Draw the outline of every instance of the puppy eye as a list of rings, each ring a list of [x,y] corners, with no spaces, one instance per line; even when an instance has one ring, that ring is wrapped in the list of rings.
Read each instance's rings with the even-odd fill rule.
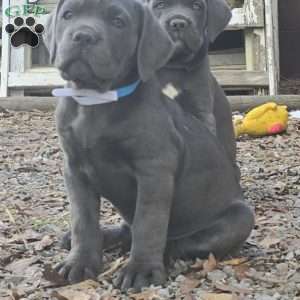
[[[203,4],[199,2],[194,2],[193,5],[193,9],[196,10],[201,10],[203,6]]]
[[[164,1],[160,1],[156,3],[155,3],[153,7],[157,9],[161,9],[165,8],[165,2]]]
[[[120,28],[124,27],[125,26],[125,22],[121,18],[117,17],[118,18],[114,18],[112,22],[115,27]]]
[[[65,11],[63,14],[63,18],[66,20],[70,20],[73,16],[73,13],[70,11]]]

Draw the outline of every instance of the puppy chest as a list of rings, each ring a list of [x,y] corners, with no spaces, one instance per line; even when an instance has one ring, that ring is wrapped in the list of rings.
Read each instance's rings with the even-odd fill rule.
[[[118,140],[111,131],[98,130],[98,128],[89,128],[89,126],[82,126],[83,124],[79,124],[77,119],[68,130],[63,132],[60,132],[62,144],[65,154],[69,157],[71,157],[77,161],[80,161],[81,171],[85,173],[90,180],[92,182],[98,186],[103,185],[110,187],[113,183],[117,183],[121,181],[126,182],[126,178],[131,176],[132,172],[130,164],[131,161],[130,152],[127,148],[122,145],[123,143]]]
[[[98,186],[101,186],[101,189],[106,191],[110,193],[121,186],[126,190],[126,186],[132,184],[132,171],[130,165],[130,161],[126,153],[116,146],[116,145],[98,142],[100,143],[94,146],[96,147],[85,149],[85,157],[83,166],[86,173],[88,177],[92,182]]]

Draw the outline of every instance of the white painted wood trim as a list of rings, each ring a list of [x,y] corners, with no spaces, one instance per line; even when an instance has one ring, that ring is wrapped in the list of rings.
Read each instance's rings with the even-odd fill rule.
[[[28,46],[21,45],[23,46],[21,46],[17,48],[11,47],[10,60],[10,71],[15,72],[25,72],[26,70],[31,68],[31,48]],[[21,6],[25,4],[26,4],[26,0],[10,0],[10,5],[16,5]]]
[[[10,72],[9,75],[8,86],[11,88],[26,88],[41,87],[50,88],[59,86],[63,86],[65,82],[60,76],[58,71],[53,68],[34,68],[23,73],[15,72]],[[227,70],[213,70],[213,72],[220,84],[226,87],[235,87],[239,86],[248,87],[264,87],[268,86],[268,74],[265,72],[257,71],[235,70],[225,71]]]
[[[8,78],[8,86],[11,88],[24,88],[45,87],[51,87],[62,86],[66,83],[60,76],[58,71],[53,68],[34,68],[27,71],[23,73],[15,72],[10,72]]]
[[[8,75],[9,71],[10,53],[10,38],[6,31],[5,30],[5,26],[9,23],[9,19],[10,18],[5,15],[5,8],[9,7],[10,3],[10,0],[2,0],[2,14],[3,12],[2,21],[2,45],[1,66],[1,92],[0,90],[1,97],[7,97],[8,95]]]
[[[236,29],[255,28],[264,27],[264,17],[263,0],[245,0],[244,6],[241,8],[233,8],[232,11],[232,18],[227,29]]]
[[[273,0],[274,2],[273,6],[274,8],[273,14],[274,30],[273,35],[274,33],[274,37],[275,63],[277,80],[278,84],[276,93],[277,92],[278,93],[279,86],[280,80],[280,55],[279,36],[279,7],[278,0]]]
[[[277,9],[274,9],[278,4],[277,0],[265,0],[265,8],[266,30],[266,36],[267,58],[267,63],[269,79],[269,95],[275,95],[278,93],[279,79],[278,81],[279,76],[278,75],[279,61],[276,52],[277,52],[276,47],[278,48],[279,46],[276,42],[275,36],[278,35],[278,14],[274,15],[277,11]]]

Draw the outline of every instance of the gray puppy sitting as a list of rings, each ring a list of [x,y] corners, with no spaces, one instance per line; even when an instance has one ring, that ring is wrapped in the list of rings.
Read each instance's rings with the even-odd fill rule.
[[[218,138],[232,161],[235,165],[236,155],[236,144],[233,130],[231,109],[227,99],[223,91],[210,71],[208,53],[208,47],[225,28],[229,22],[231,17],[231,11],[225,0],[146,0],[154,13],[159,20],[161,25],[165,28],[176,45],[176,50],[173,56],[167,65],[159,71],[159,77],[163,87],[171,83],[177,90],[179,94],[174,93],[175,100],[179,103],[184,110],[203,120],[207,127],[214,133],[216,132]],[[239,171],[237,167],[237,172],[239,177]]]
[[[230,106],[226,97],[223,91],[210,71],[208,53],[208,47],[224,29],[228,23],[231,17],[231,12],[229,7],[224,0],[145,0],[170,36],[176,45],[176,50],[169,62],[158,73],[162,88],[168,87],[170,83],[176,87],[175,99],[185,111],[190,113],[203,121],[213,134],[216,130],[218,139],[236,168],[237,179],[241,176],[236,161],[236,145],[232,121],[232,115]],[[123,239],[122,245],[125,249],[130,247],[130,232],[125,223],[122,227],[116,226],[109,226],[108,231],[110,233],[106,236],[106,228],[104,228],[104,236],[105,244],[109,247],[115,245]],[[66,249],[71,249],[71,234],[69,230],[64,236],[62,240],[62,247]],[[158,41],[153,46],[159,47]],[[165,93],[172,92],[172,90]]]
[[[59,273],[72,283],[95,277],[102,269],[102,249],[106,247],[103,230],[99,225],[99,214],[101,197],[108,199],[119,211],[131,233],[132,239],[129,261],[119,274],[117,285],[124,290],[132,287],[136,289],[152,284],[162,284],[166,278],[164,256],[185,257],[206,257],[211,252],[221,258],[242,245],[250,233],[254,222],[253,213],[244,202],[240,186],[234,175],[234,169],[218,142],[201,121],[183,112],[177,103],[164,96],[159,82],[154,74],[171,58],[174,49],[171,40],[148,8],[136,0],[60,0],[47,25],[46,43],[52,60],[68,83],[69,88],[59,91],[71,95],[60,99],[56,111],[57,128],[64,153],[64,174],[66,187],[71,206],[72,248],[65,261],[57,266]],[[105,234],[108,241],[115,231],[106,230]],[[104,104],[88,105],[99,100]]]

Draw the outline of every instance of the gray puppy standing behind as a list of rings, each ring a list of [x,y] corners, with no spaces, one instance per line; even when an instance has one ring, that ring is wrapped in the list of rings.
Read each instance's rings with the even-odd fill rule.
[[[165,28],[176,45],[176,51],[172,58],[166,66],[159,71],[158,75],[163,87],[171,83],[178,91],[178,95],[174,98],[181,106],[186,111],[203,120],[212,133],[216,133],[219,140],[224,147],[227,154],[234,164],[236,160],[236,145],[232,121],[232,115],[230,106],[226,97],[223,91],[210,71],[208,52],[209,44],[214,41],[229,23],[231,16],[231,11],[225,0],[146,0],[161,24]],[[238,168],[236,173],[240,174]]]

